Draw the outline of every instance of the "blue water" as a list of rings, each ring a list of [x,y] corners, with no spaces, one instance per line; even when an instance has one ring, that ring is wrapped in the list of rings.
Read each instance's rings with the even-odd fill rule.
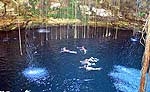
[[[132,68],[128,68],[123,66],[117,65],[118,66],[114,66],[114,68],[113,72],[112,72],[109,74],[112,78],[114,81],[114,83],[113,83],[117,90],[119,90],[123,92],[139,92],[140,78],[141,75],[140,70]],[[148,76],[148,73],[147,76],[147,81],[146,88],[146,92],[149,92],[150,90],[150,82],[149,82],[150,80]]]
[[[9,90],[13,92],[19,92],[27,90],[31,90],[31,92],[138,92],[139,87],[139,83],[142,56],[144,48],[139,42],[130,42],[130,33],[122,31],[122,36],[119,36],[118,39],[113,39],[113,37],[106,37],[73,39],[74,38],[68,39],[64,39],[58,40],[52,39],[46,41],[42,39],[45,37],[45,34],[36,33],[34,39],[30,40],[24,41],[23,50],[25,54],[22,56],[19,55],[18,49],[18,45],[17,41],[12,40],[7,42],[1,43],[0,46],[2,52],[0,52],[2,57],[7,57],[7,61],[0,61],[1,65],[0,70],[3,73],[0,73],[0,82],[0,89],[3,90]],[[99,67],[103,69],[99,71],[88,71],[84,69],[80,69],[81,65],[80,61],[92,57],[99,59],[99,60],[94,67]],[[79,54],[60,53],[61,48],[66,47],[71,50],[75,51]],[[77,49],[78,46],[85,46],[87,49],[87,54],[84,54]]]

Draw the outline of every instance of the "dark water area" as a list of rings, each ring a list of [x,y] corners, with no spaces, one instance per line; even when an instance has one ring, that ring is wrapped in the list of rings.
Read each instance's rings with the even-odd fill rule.
[[[117,39],[115,39],[115,30],[113,29],[100,28],[74,27],[67,26],[65,27],[50,27],[46,29],[33,29],[21,30],[23,55],[21,57],[19,50],[19,44],[18,33],[17,31],[7,32],[1,32],[0,35],[0,91],[7,90],[11,92],[24,92],[28,90],[32,92],[138,92],[139,83],[140,75],[141,63],[144,47],[138,42],[132,42],[130,39],[132,35],[132,31],[123,30],[119,30]],[[101,68],[101,70],[89,71],[80,67],[83,65],[79,62],[91,57],[99,59],[99,60],[94,67]],[[65,53],[60,53],[61,48],[65,47],[69,49],[77,52],[77,54]],[[87,49],[87,53],[83,54],[77,47],[81,46],[85,46]],[[74,39],[75,28],[77,31],[77,37],[78,38]]]

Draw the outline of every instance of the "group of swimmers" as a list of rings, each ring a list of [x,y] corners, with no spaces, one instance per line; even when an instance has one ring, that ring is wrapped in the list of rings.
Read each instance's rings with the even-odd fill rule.
[[[99,61],[99,59],[92,57],[88,58],[90,59],[85,59],[84,61],[80,61],[80,62],[82,66],[78,68],[83,68],[87,70],[88,71],[96,70],[100,70],[103,68],[96,68],[92,66],[95,66],[97,61]],[[67,47],[62,47],[64,48],[61,48],[61,53],[68,53],[77,54],[77,51],[73,51],[66,48]],[[88,53],[87,52],[87,49],[83,46],[81,47],[77,47],[77,49],[78,49],[84,54]]]
[[[82,65],[84,66],[78,68],[83,68],[87,70],[88,71],[97,70],[101,70],[103,68],[96,68],[91,66],[95,66],[97,61],[99,61],[99,59],[92,57],[88,59],[83,60],[85,61],[80,61],[81,65]]]
[[[61,53],[66,53],[77,54],[77,51],[73,51],[66,48],[67,47],[62,47],[64,48],[61,48]],[[77,47],[77,49],[78,49],[82,52],[84,53],[82,54],[86,54],[87,53],[87,49],[83,46],[81,47]]]

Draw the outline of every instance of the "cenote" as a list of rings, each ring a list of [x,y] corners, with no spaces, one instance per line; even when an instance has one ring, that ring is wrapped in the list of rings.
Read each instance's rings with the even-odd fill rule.
[[[23,55],[21,56],[19,51],[19,44],[18,31],[1,32],[0,43],[0,90],[3,90],[13,92],[24,92],[28,90],[30,92],[138,92],[140,84],[140,78],[141,64],[144,48],[139,41],[134,42],[130,39],[132,36],[132,31],[128,30],[118,30],[118,35],[116,40],[115,37],[115,29],[109,28],[106,32],[106,28],[98,27],[79,27],[75,28],[74,26],[62,26],[58,27],[54,26],[49,28],[33,29],[21,30]],[[87,70],[83,68],[79,68],[83,65],[79,62],[92,57],[98,59],[96,63],[91,67],[98,68],[102,68],[99,70]],[[69,53],[62,53],[60,52],[63,47],[73,51],[77,51],[77,54]],[[83,54],[77,47],[80,47],[83,46],[87,49],[87,53]],[[150,92],[150,84],[147,82],[147,92]],[[74,30],[77,30],[77,34],[76,38],[74,38]]]

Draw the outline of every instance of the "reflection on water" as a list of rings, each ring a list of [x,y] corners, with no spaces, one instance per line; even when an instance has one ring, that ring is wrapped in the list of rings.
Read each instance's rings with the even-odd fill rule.
[[[38,29],[37,31],[40,33],[48,33],[51,32],[45,29]]]
[[[133,68],[127,68],[123,66],[121,66],[117,65],[119,66],[114,66],[114,70],[109,74],[112,78],[114,81],[114,85],[116,88],[117,89],[123,92],[138,92],[140,83],[140,75],[141,77],[140,72],[141,71]],[[148,82],[147,86],[146,90],[147,88],[147,92],[150,92],[150,82]],[[149,79],[148,81],[150,81]]]
[[[26,68],[23,72],[24,76],[28,78],[29,80],[34,81],[45,79],[48,75],[47,70],[45,68],[41,68],[29,67],[30,68]]]

